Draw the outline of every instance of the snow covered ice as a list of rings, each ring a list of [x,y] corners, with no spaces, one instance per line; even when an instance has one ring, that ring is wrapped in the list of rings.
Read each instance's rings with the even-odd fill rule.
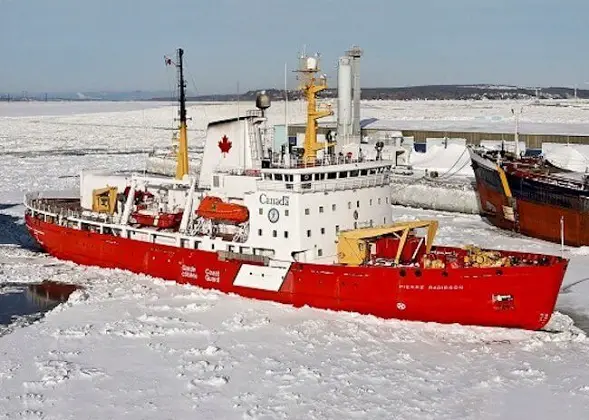
[[[565,248],[564,255],[571,260],[556,312],[545,332],[407,322],[260,302],[125,272],[79,266],[40,254],[23,226],[23,191],[75,189],[81,168],[142,170],[148,149],[170,145],[174,108],[165,104],[114,104],[98,110],[94,104],[42,104],[0,104],[0,136],[2,161],[0,191],[0,283],[61,281],[85,286],[38,322],[25,327],[17,326],[0,338],[0,419],[184,419],[366,418],[431,419],[583,419],[589,411],[589,340],[565,313],[589,317],[589,248]],[[439,243],[476,245],[560,254],[560,246],[514,235],[486,224],[479,216],[435,212],[394,207],[398,219],[440,218]],[[414,119],[427,114],[439,119],[476,118],[481,114],[504,114],[510,104],[487,102],[485,110],[450,101],[441,103],[363,102],[363,117]],[[190,106],[190,142],[202,141],[207,120],[234,116],[236,104],[202,104]],[[577,123],[588,119],[589,109],[536,108],[529,117],[534,122]],[[279,103],[270,108],[270,122],[280,122],[284,112]],[[300,121],[304,111],[292,114],[292,122]]]

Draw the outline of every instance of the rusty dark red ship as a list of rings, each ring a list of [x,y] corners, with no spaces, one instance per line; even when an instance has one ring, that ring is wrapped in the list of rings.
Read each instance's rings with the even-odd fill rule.
[[[527,157],[520,157],[511,152],[472,147],[469,150],[474,171],[481,212],[493,225],[532,237],[573,246],[589,245],[589,179],[587,174],[569,171],[555,166],[541,156]]]

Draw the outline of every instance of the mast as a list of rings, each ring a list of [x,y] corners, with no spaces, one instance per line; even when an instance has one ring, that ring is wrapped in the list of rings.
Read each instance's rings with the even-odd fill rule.
[[[320,70],[318,56],[310,57],[304,55],[300,57],[299,69],[296,71],[301,74],[301,89],[305,94],[307,101],[307,119],[304,146],[303,164],[314,164],[317,156],[317,151],[333,144],[333,143],[324,144],[317,141],[317,120],[334,114],[330,107],[324,110],[317,109],[317,100],[316,95],[327,88],[326,76],[322,76],[317,80],[316,75]]]
[[[515,124],[514,143],[514,150],[516,158],[517,159],[521,158],[520,157],[519,140],[519,116],[522,112],[523,108],[524,107],[520,108],[519,115],[516,110],[512,108],[512,112],[515,118]]]
[[[179,116],[180,123],[179,130],[180,134],[179,139],[179,144],[177,157],[176,178],[181,179],[189,173],[187,135],[187,123],[186,100],[185,90],[186,86],[184,78],[183,67],[183,57],[184,51],[180,47],[177,51],[177,62],[176,64],[178,76],[179,98]]]
[[[285,63],[284,70],[284,83],[285,105],[285,113],[284,117],[285,121],[286,145],[287,149],[289,146],[289,136],[288,131],[289,133],[288,120],[288,91],[287,70],[287,63]]]

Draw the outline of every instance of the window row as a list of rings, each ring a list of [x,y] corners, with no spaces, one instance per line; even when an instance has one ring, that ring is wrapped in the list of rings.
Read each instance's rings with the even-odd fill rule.
[[[319,206],[318,210],[319,214],[324,213],[324,208],[323,206]],[[332,212],[337,210],[337,205],[332,203],[331,208]],[[353,203],[348,201],[347,205],[348,209],[352,209],[353,207]],[[305,215],[310,215],[311,211],[310,208],[306,208],[305,211]],[[355,204],[355,208],[360,208],[360,201],[358,200]],[[378,205],[382,205],[382,199],[378,197],[377,202]],[[369,206],[372,206],[374,204],[374,200],[370,198],[369,202]],[[385,203],[389,205],[389,197],[385,197]]]
[[[381,174],[390,170],[390,167],[380,167],[376,168],[360,169],[347,171],[327,172],[323,173],[305,174],[297,174],[296,177],[292,174],[272,173],[264,173],[264,180],[275,181],[298,182],[308,182],[313,180],[318,181],[339,179],[362,176]]]

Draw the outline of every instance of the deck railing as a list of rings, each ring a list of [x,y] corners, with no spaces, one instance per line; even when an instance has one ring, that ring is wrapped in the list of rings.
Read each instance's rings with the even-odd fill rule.
[[[268,191],[291,191],[301,193],[331,192],[335,191],[352,190],[370,187],[385,186],[390,182],[388,174],[382,174],[365,177],[353,178],[331,180],[305,181],[299,182],[273,181],[260,181],[260,189]]]
[[[56,195],[55,193],[50,194],[37,192],[32,192],[24,194],[24,203],[25,207],[32,211],[42,213],[50,216],[78,221],[91,222],[95,222],[105,224],[113,224],[118,223],[117,218],[109,214],[99,213],[81,209],[74,209],[66,207],[68,203],[79,205],[79,199],[75,198]],[[59,204],[55,204],[56,200],[60,200]]]

